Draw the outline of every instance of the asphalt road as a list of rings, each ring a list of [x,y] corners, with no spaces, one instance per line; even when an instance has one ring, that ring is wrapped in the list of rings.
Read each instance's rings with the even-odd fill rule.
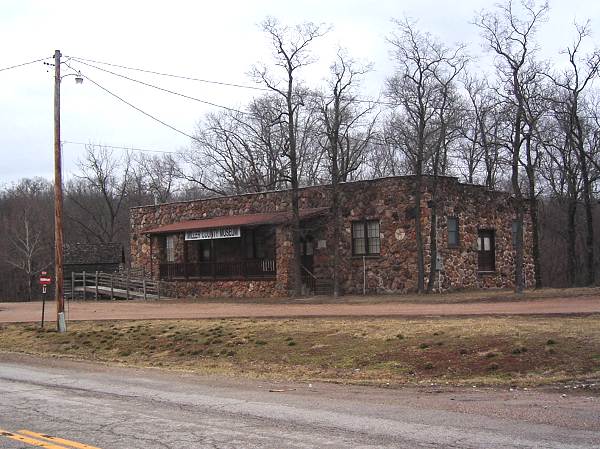
[[[51,449],[78,448],[125,449],[178,448],[526,448],[597,448],[600,441],[600,401],[598,396],[568,394],[565,398],[560,392],[499,391],[470,388],[462,390],[441,390],[437,387],[398,390],[318,384],[278,384],[240,379],[228,379],[168,373],[155,370],[141,370],[59,360],[0,354],[0,449],[18,449],[41,447]],[[46,439],[41,435],[50,435],[61,439]]]

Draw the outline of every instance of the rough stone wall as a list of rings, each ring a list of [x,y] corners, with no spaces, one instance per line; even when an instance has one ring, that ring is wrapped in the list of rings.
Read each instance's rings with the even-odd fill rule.
[[[264,298],[285,296],[287,292],[280,290],[277,281],[269,280],[251,280],[245,281],[231,280],[198,281],[192,280],[179,280],[175,281],[161,281],[161,294],[171,297],[214,297],[212,298],[227,297]]]
[[[367,293],[403,293],[417,290],[417,260],[414,218],[411,214],[414,204],[414,177],[391,177],[372,180],[346,183],[341,185],[342,238],[340,244],[340,266],[338,270],[343,293],[362,293],[364,281]],[[512,247],[511,225],[515,215],[508,195],[500,192],[491,192],[483,187],[459,184],[455,178],[439,178],[438,197],[438,249],[444,260],[444,269],[434,285],[444,290],[513,287],[514,251]],[[150,255],[150,239],[143,235],[143,231],[159,226],[182,221],[230,215],[285,211],[290,211],[290,191],[280,191],[224,197],[135,208],[131,210],[131,238],[132,265],[149,271],[152,258],[153,274],[157,277],[159,263],[161,259],[159,237],[153,237],[153,251]],[[179,296],[287,296],[291,287],[290,270],[293,256],[290,230],[285,225],[276,228],[276,250],[277,278],[273,281],[203,281],[171,282]],[[333,229],[331,217],[326,216],[305,222],[304,226],[315,238],[314,273],[320,277],[331,277],[333,268]],[[352,256],[351,222],[371,219],[380,221],[381,252],[379,256]],[[479,229],[495,229],[496,257],[496,271],[492,274],[479,274],[477,268],[477,238]],[[317,186],[301,189],[300,208],[330,207],[331,186]],[[429,246],[431,186],[426,184],[432,180],[426,177],[422,192],[421,221],[425,243],[426,281],[429,270]],[[530,223],[525,221],[525,269],[527,286],[533,283]],[[459,219],[459,246],[449,249],[447,242],[447,219],[450,215]]]

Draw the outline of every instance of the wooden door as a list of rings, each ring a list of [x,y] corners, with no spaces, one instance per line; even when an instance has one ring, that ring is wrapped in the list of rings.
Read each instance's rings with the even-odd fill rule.
[[[479,230],[477,246],[478,252],[478,272],[491,272],[495,271],[495,234],[493,230]]]

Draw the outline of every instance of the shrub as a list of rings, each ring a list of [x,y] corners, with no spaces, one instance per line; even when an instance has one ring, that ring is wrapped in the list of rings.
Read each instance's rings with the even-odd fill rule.
[[[488,367],[487,369],[490,371],[495,371],[499,369],[499,365],[496,363],[491,363]]]

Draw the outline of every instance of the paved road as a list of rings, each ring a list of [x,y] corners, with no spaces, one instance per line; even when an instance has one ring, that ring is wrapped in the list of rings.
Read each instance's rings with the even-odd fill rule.
[[[355,316],[443,316],[555,314],[579,314],[600,313],[600,296],[583,296],[581,297],[536,299],[537,300],[432,304],[397,302],[352,304],[344,303],[315,304],[295,303],[291,304],[237,303],[196,303],[167,301],[157,302],[124,301],[74,302],[68,306],[68,320],[150,319],[185,319],[251,317],[255,318],[282,317]],[[41,302],[27,302],[25,303],[0,303],[0,322],[27,322],[39,320],[41,315]],[[55,319],[54,304],[50,303],[47,307],[46,317],[51,320]]]
[[[0,433],[0,447],[6,449],[34,448],[31,441],[41,441],[45,433],[63,440],[44,440],[50,449],[95,447],[103,449],[202,448],[426,448],[597,448],[600,440],[600,399],[596,396],[563,396],[554,392],[537,392],[481,391],[476,388],[460,391],[441,391],[435,388],[392,390],[317,384],[274,385],[267,382],[173,374],[150,370],[138,370],[66,361],[0,354],[0,428],[7,433]]]

